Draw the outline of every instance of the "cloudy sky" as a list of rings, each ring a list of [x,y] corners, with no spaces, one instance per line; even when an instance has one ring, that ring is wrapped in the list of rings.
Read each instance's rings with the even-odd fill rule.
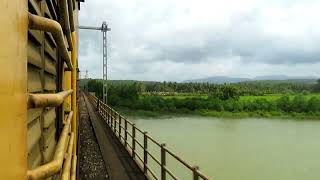
[[[108,78],[113,79],[127,79],[142,80],[175,81],[215,76],[251,77],[265,75],[320,76],[320,0],[314,0],[169,0],[88,0],[81,5],[80,18],[80,25],[100,26],[105,19],[112,30],[108,35]],[[80,43],[79,66],[81,71],[88,70],[90,78],[102,78],[102,33],[80,30]]]

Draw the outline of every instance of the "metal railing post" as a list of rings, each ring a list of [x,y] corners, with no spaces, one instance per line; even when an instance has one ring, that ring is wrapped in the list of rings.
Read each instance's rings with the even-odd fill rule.
[[[106,108],[106,115],[107,123],[109,126],[109,120],[108,109],[108,105]]]
[[[101,111],[101,114],[104,114],[104,110],[105,106],[104,104],[99,105],[102,107],[100,107]],[[100,103],[101,103],[101,102],[100,101]]]
[[[100,100],[98,100],[99,102],[98,110],[99,114],[102,112],[102,105]]]
[[[106,109],[105,111],[106,107],[104,103],[103,108],[103,114],[105,120],[106,118]]]
[[[113,122],[112,111],[110,107],[109,117],[110,115],[110,125],[112,132],[113,130],[113,125],[114,123]]]
[[[108,112],[109,116],[109,120],[110,126],[112,128],[113,123],[111,113],[111,109],[109,107],[109,114]],[[111,130],[112,130],[112,129],[111,128]]]
[[[114,124],[113,128],[114,126],[114,130],[113,130],[116,136],[116,112],[113,110],[112,109],[113,113]]]
[[[147,165],[148,161],[148,151],[147,153],[148,145],[148,141],[147,132],[142,133],[144,134],[144,149],[143,147],[144,153],[144,160],[143,164],[144,162],[144,168],[143,166],[144,170],[144,173],[147,174],[148,169]]]
[[[199,168],[198,166],[194,166],[193,169],[193,180],[199,180],[199,176],[198,172]]]
[[[128,130],[127,125],[128,124],[126,118],[125,120],[125,133],[124,137],[125,141],[125,146],[126,148],[128,143],[127,140],[127,128]]]
[[[165,168],[166,164],[166,152],[165,148],[166,144],[161,144],[161,180],[166,180],[166,172]]]
[[[107,119],[109,127],[111,126],[110,121],[110,108],[108,106],[107,111]]]
[[[105,118],[108,123],[107,114],[107,104],[105,107],[105,111],[104,109],[105,113]]]
[[[132,158],[135,159],[135,140],[136,132],[135,134],[136,130],[135,124],[132,124]]]
[[[118,125],[119,131],[119,138],[121,142],[121,123],[122,119],[120,115],[121,114],[118,114],[119,122],[119,127]]]
[[[97,104],[96,108],[99,113],[99,100],[98,98],[97,102],[96,106]]]

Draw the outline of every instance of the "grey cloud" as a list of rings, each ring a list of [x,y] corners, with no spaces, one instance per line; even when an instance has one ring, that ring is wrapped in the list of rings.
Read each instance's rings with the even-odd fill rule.
[[[221,24],[210,23],[211,19],[190,19],[190,25],[182,24],[175,20],[177,13],[184,13],[188,15],[191,7],[176,12],[179,7],[176,7],[168,1],[167,4],[158,4],[154,6],[146,1],[130,1],[121,3],[114,1],[93,1],[84,3],[81,11],[85,13],[80,17],[80,25],[99,25],[103,20],[107,20],[112,30],[108,35],[108,42],[109,60],[110,67],[114,67],[109,71],[113,77],[121,78],[120,71],[130,74],[134,77],[148,76],[148,73],[154,76],[159,72],[150,73],[150,70],[160,71],[152,67],[156,65],[161,67],[161,62],[166,62],[177,65],[184,64],[188,67],[207,63],[209,64],[220,63],[222,58],[229,62],[229,59],[240,59],[236,63],[233,67],[244,66],[248,63],[254,64],[261,67],[265,65],[275,66],[279,65],[284,66],[309,64],[309,67],[318,62],[318,58],[320,54],[320,31],[315,31],[311,34],[307,32],[289,36],[267,32],[268,27],[270,22],[265,19],[265,15],[261,13],[261,7],[254,7],[249,11],[238,13],[229,18],[225,17],[225,24]],[[81,30],[80,35],[80,59],[84,57],[86,62],[96,63],[93,65],[89,65],[93,72],[98,73],[97,69],[101,64],[102,42],[101,40],[102,36],[101,32],[92,32]],[[285,13],[288,3],[294,3],[289,1],[280,5]],[[310,22],[311,26],[317,26],[317,22]],[[288,34],[292,31],[296,31],[296,29],[288,29]],[[88,60],[91,58],[99,58],[94,60]],[[127,78],[131,75],[125,75]],[[269,0],[264,3],[268,4]]]

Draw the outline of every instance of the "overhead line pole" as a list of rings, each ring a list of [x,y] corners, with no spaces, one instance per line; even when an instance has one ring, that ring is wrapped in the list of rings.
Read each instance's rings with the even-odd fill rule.
[[[111,28],[108,28],[108,26],[106,22],[104,20],[101,26],[102,27],[84,26],[79,26],[79,29],[92,30],[98,30],[102,32],[103,38],[103,101],[106,105],[107,103],[107,31],[111,31]]]

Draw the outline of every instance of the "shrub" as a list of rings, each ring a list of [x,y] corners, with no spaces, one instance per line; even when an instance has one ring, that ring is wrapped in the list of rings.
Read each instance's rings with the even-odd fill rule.
[[[313,97],[309,99],[308,103],[307,108],[309,112],[319,112],[320,110],[320,99],[316,97]]]
[[[302,95],[298,95],[296,96],[295,96],[292,102],[291,109],[291,111],[298,112],[306,112],[307,110],[308,103],[306,99]]]
[[[290,110],[290,100],[289,96],[282,96],[282,97],[278,99],[277,103],[277,107],[281,110],[285,112],[289,112]]]

